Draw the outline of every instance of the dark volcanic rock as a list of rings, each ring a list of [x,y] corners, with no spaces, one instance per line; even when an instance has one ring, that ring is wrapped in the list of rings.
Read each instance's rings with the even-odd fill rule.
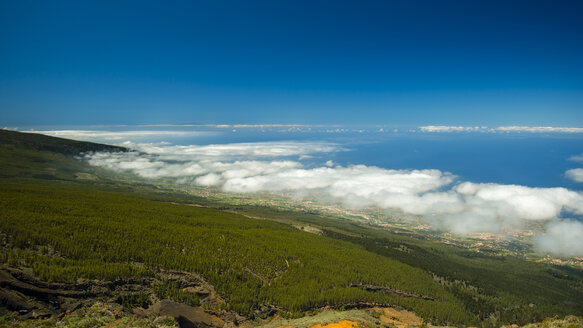
[[[147,311],[151,314],[163,316],[164,315],[174,317],[178,322],[181,328],[188,328],[219,327],[223,326],[223,321],[217,317],[206,312],[200,307],[194,307],[168,300],[163,300],[151,306]]]

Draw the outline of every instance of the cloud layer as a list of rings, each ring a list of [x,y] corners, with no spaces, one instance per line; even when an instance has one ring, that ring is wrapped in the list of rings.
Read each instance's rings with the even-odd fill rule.
[[[569,160],[577,162],[579,162],[583,163],[583,154],[579,154],[581,155],[575,155],[570,157]]]
[[[583,128],[575,127],[560,127],[538,126],[533,127],[525,126],[503,126],[496,128],[497,131],[508,132],[521,132],[544,133],[583,133]]]
[[[298,156],[308,156],[315,153],[327,153],[347,150],[346,149],[334,143],[318,142],[266,142],[244,143],[216,144],[199,146],[195,145],[182,146],[178,145],[170,145],[162,143],[152,144],[139,144],[128,142],[120,144],[128,148],[134,149],[152,154],[163,156],[163,159],[178,159],[190,160],[213,159],[260,158],[268,158]]]
[[[484,126],[452,126],[432,125],[424,126],[419,127],[421,132],[518,132],[541,133],[583,133],[583,128],[575,127],[561,127],[539,126],[500,126],[495,128],[491,128]]]
[[[419,129],[423,132],[479,132],[491,132],[495,130],[482,126],[446,126],[438,125],[440,126],[431,125],[429,126],[421,126]]]
[[[531,188],[526,186],[459,182],[453,174],[436,170],[392,170],[362,165],[342,167],[329,162],[319,167],[309,169],[289,156],[302,157],[317,153],[326,153],[343,150],[337,145],[325,143],[267,142],[198,146],[176,146],[159,144],[131,145],[141,151],[122,153],[103,153],[87,154],[86,159],[91,164],[119,171],[129,171],[147,178],[174,178],[177,182],[216,187],[228,192],[244,193],[263,192],[287,192],[299,198],[310,196],[325,202],[339,203],[350,208],[376,207],[406,216],[422,216],[436,228],[463,234],[475,232],[498,232],[503,228],[520,228],[530,221],[564,222],[558,220],[564,212],[583,216],[583,194],[563,188]],[[549,232],[537,245],[542,249],[567,255],[560,241],[555,241],[562,228],[549,224]],[[577,248],[573,254],[583,255],[583,248]]]
[[[565,174],[566,177],[576,182],[583,182],[583,168],[574,168],[576,169],[571,169],[566,171]],[[568,159],[571,161],[582,163],[583,163],[583,154],[579,155],[572,156]]]
[[[582,256],[583,248],[583,223],[574,221],[564,220],[566,221],[554,221],[549,223],[546,228],[546,233],[538,238],[536,242],[536,246],[540,251],[565,256]]]
[[[574,168],[576,169],[571,169],[566,171],[565,174],[566,177],[576,182],[583,182],[583,168]]]

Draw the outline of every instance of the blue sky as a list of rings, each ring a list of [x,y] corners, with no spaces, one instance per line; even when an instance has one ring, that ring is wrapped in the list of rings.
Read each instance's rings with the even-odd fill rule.
[[[583,1],[417,1],[408,1],[117,1],[1,1],[0,9],[0,126],[38,125],[200,123],[253,123],[443,125],[524,125],[583,126]]]

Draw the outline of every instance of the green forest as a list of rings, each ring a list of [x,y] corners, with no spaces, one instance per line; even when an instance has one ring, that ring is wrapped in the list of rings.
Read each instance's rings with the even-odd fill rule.
[[[76,158],[76,154],[85,151],[126,151],[120,148],[0,130],[0,263],[5,266],[29,269],[39,280],[74,284],[81,279],[114,280],[154,276],[157,281],[153,290],[160,299],[169,298],[192,306],[200,304],[198,298],[182,291],[170,281],[158,278],[158,270],[176,270],[200,275],[225,301],[224,308],[248,317],[259,315],[266,306],[283,316],[296,317],[324,307],[345,308],[374,304],[400,307],[411,310],[432,324],[477,325],[523,324],[558,315],[583,315],[583,270],[531,262],[519,257],[488,256],[431,241],[399,235],[364,224],[301,212],[275,210],[267,207],[218,204],[144,183],[136,183],[123,176],[91,167]],[[129,306],[137,305],[148,306],[147,296],[136,294],[119,301]],[[320,228],[324,235],[312,234],[293,227],[299,223]],[[274,220],[253,219],[249,216],[270,218]],[[205,206],[186,206],[189,202]],[[400,251],[401,246],[406,246],[409,252]]]

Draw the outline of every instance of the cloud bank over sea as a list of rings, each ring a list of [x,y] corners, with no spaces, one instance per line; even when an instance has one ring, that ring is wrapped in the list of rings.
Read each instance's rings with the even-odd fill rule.
[[[463,132],[485,132],[494,133],[498,132],[511,133],[518,133],[522,132],[533,133],[583,133],[583,128],[577,127],[563,127],[541,126],[501,126],[497,127],[477,126],[456,126],[434,125],[420,126],[418,131],[425,132],[436,132],[440,133]]]
[[[576,169],[571,169],[566,171],[565,174],[566,177],[576,182],[583,182],[583,168],[574,168]]]
[[[433,169],[415,170],[395,170],[363,165],[340,166],[326,160],[319,166],[306,168],[299,159],[312,156],[348,150],[338,144],[322,142],[261,142],[180,146],[161,143],[155,144],[125,143],[123,145],[134,150],[126,153],[98,153],[86,154],[85,158],[90,164],[118,171],[131,172],[145,178],[173,178],[178,183],[217,187],[225,192],[244,193],[267,192],[286,192],[298,198],[310,196],[323,202],[336,203],[349,208],[379,207],[387,212],[407,216],[421,216],[436,229],[442,229],[463,235],[475,232],[498,232],[502,229],[519,229],[536,220],[545,224],[547,232],[536,240],[537,250],[565,256],[583,256],[583,248],[577,240],[583,240],[583,223],[567,218],[583,215],[583,194],[564,188],[536,188],[524,186],[462,181],[451,173]]]
[[[570,169],[566,171],[565,172],[565,177],[575,182],[582,183],[583,183],[583,168],[573,168],[575,169]],[[575,155],[570,157],[569,160],[574,162],[583,163],[583,154],[579,154],[581,155]]]

